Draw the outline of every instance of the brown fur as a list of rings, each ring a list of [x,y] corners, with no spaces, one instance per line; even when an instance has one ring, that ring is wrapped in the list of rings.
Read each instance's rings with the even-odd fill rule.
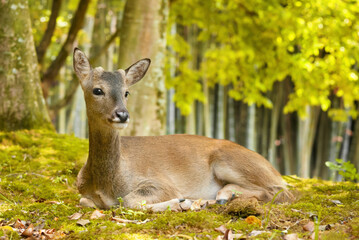
[[[261,201],[270,201],[278,191],[284,190],[276,200],[283,201],[291,200],[292,196],[285,186],[280,174],[272,167],[268,161],[258,154],[230,141],[211,139],[206,137],[191,135],[176,135],[145,137],[120,137],[120,131],[115,128],[112,119],[116,110],[126,111],[127,100],[124,95],[130,85],[139,81],[147,70],[150,63],[148,59],[139,61],[124,71],[106,72],[100,68],[92,69],[81,50],[75,49],[74,56],[74,68],[79,78],[84,91],[89,122],[89,141],[90,147],[88,160],[79,173],[77,185],[82,197],[80,202],[84,205],[105,208],[118,204],[118,197],[123,198],[125,207],[138,207],[146,200],[146,207],[160,211],[165,210],[168,206],[175,210],[179,210],[181,206],[179,199],[204,199],[231,200],[233,193],[240,194],[241,198],[249,199],[253,197]],[[104,96],[95,96],[92,92],[94,88],[102,88]]]

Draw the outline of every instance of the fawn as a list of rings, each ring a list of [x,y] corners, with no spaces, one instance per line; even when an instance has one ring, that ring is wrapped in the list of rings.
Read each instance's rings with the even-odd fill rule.
[[[140,137],[120,137],[120,130],[126,127],[130,119],[126,106],[129,95],[129,87],[142,79],[149,67],[150,59],[143,59],[135,63],[125,70],[107,71],[100,67],[92,68],[87,57],[81,50],[75,47],[73,59],[74,69],[84,92],[89,128],[89,153],[87,161],[79,173],[77,179],[77,187],[82,196],[80,204],[86,206],[107,209],[119,203],[118,198],[122,198],[125,207],[137,208],[145,201],[145,207],[157,211],[163,211],[169,207],[173,210],[179,210],[194,199],[215,199],[219,203],[224,203],[232,198],[233,193],[240,193],[239,197],[244,199],[255,198],[260,201],[270,201],[277,192],[281,191],[275,200],[278,202],[291,200],[292,195],[286,188],[285,183],[280,175],[264,157],[231,141],[213,139],[201,136],[180,134],[176,135]]]

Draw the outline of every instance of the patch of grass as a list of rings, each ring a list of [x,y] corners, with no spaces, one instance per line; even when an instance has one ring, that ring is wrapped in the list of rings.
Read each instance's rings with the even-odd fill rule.
[[[105,219],[90,220],[89,225],[81,226],[76,224],[77,220],[70,220],[69,216],[75,213],[83,214],[82,219],[89,219],[94,209],[78,207],[78,202],[80,197],[75,186],[76,176],[86,160],[88,151],[88,142],[70,135],[60,135],[47,130],[27,130],[12,132],[0,132],[0,220],[9,225],[18,219],[30,222],[36,226],[41,226],[45,229],[54,229],[62,238],[71,239],[177,239],[193,238],[202,239],[215,238],[223,233],[214,230],[223,225],[234,232],[247,235],[254,230],[267,232],[252,238],[281,239],[286,233],[297,233],[299,237],[308,238],[311,234],[303,230],[303,226],[316,216],[320,216],[319,226],[330,224],[332,229],[324,231],[319,230],[320,239],[334,239],[359,238],[359,188],[358,184],[348,182],[342,183],[336,183],[314,179],[301,179],[294,176],[285,178],[293,187],[298,194],[297,200],[292,203],[280,204],[259,204],[255,202],[243,202],[235,200],[224,206],[215,206],[199,211],[153,213],[148,211],[120,208],[104,211]],[[110,220],[113,214],[121,218],[141,221],[150,220],[143,224],[130,223],[124,224]],[[0,236],[4,236],[8,239],[20,239],[18,234],[7,229],[3,225],[0,229]],[[258,224],[248,224],[244,219],[251,215],[255,215],[262,221],[262,225]]]

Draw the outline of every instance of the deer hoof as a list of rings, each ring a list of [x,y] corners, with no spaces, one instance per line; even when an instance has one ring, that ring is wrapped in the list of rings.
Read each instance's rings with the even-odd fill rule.
[[[184,211],[189,210],[191,208],[192,204],[192,202],[190,200],[186,199],[179,199],[179,205],[181,210]]]
[[[86,198],[81,198],[79,203],[80,203],[81,206],[95,208],[96,206],[94,202],[90,199]]]
[[[228,202],[227,201],[226,199],[219,199],[215,201],[217,202],[215,203],[222,205]]]

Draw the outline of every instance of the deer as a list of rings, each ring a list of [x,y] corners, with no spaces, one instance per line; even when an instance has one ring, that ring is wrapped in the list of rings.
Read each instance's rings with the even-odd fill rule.
[[[139,82],[145,75],[150,65],[151,61],[147,58],[139,60],[124,70],[106,71],[101,67],[92,68],[86,55],[79,49],[75,48],[73,54],[73,66],[83,91],[86,104],[89,132],[89,151],[87,161],[78,173],[76,186],[81,195],[80,205],[87,207],[97,207],[101,209],[109,209],[118,205],[120,197],[123,202],[123,207],[134,208],[144,208],[156,211],[163,211],[169,208],[174,211],[180,211],[191,204],[194,199],[207,199],[223,204],[229,201],[236,195],[245,200],[254,198],[259,201],[268,202],[275,198],[276,203],[289,201],[294,197],[288,189],[280,173],[261,155],[231,141],[208,138],[203,136],[182,134],[155,136],[121,136],[121,130],[127,127],[130,121],[130,116],[126,107],[129,96],[129,87]]]

